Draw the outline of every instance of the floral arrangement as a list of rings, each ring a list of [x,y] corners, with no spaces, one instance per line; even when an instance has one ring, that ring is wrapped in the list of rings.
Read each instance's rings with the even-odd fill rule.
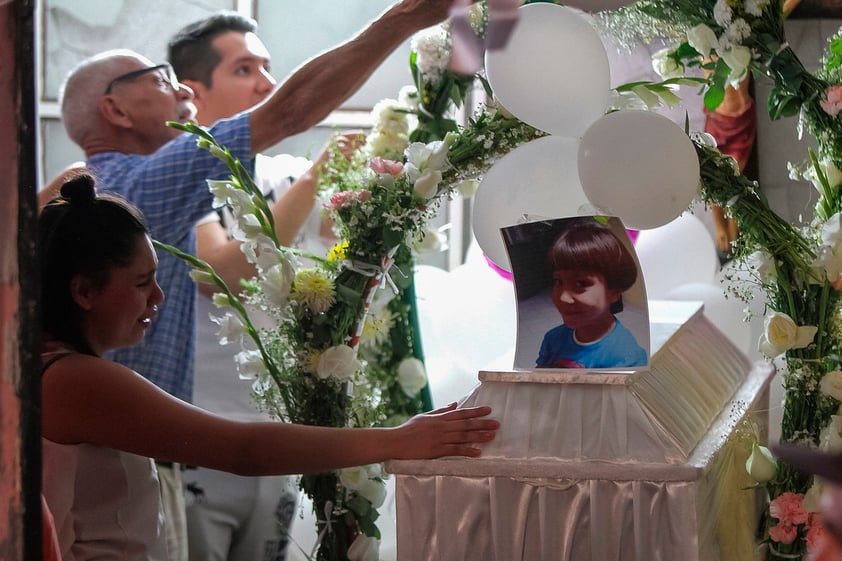
[[[842,373],[840,369],[840,274],[842,270],[842,175],[840,171],[842,123],[838,117],[842,87],[842,35],[832,37],[821,68],[815,75],[807,72],[785,40],[783,23],[789,7],[779,0],[641,0],[602,19],[606,29],[618,31],[627,42],[636,30],[645,30],[644,41],[659,35],[675,39],[676,46],[657,53],[652,65],[670,79],[694,68],[707,73],[702,91],[707,108],[714,109],[723,101],[726,86],[737,86],[750,71],[769,78],[774,84],[767,107],[771,119],[798,114],[798,124],[818,140],[818,154],[811,151],[805,161],[791,166],[791,177],[810,179],[820,194],[811,223],[793,226],[775,213],[768,205],[757,183],[740,175],[735,160],[718,152],[714,139],[706,134],[691,134],[700,163],[702,200],[723,207],[736,220],[740,231],[734,254],[751,281],[748,287],[743,279],[728,290],[749,302],[759,287],[766,296],[767,313],[758,350],[771,360],[782,358],[784,395],[781,441],[834,448],[840,445],[840,405],[842,398]],[[802,559],[822,530],[818,509],[818,487],[811,477],[775,460],[765,447],[755,444],[745,466],[754,479],[768,491],[769,505],[764,518],[764,541],[768,548],[768,560]]]
[[[157,244],[191,264],[194,281],[214,284],[219,289],[213,300],[226,313],[217,319],[221,344],[242,343],[243,349],[235,358],[240,377],[253,380],[253,392],[260,405],[282,421],[324,426],[369,426],[394,422],[417,411],[419,390],[427,383],[422,361],[409,352],[412,343],[408,304],[399,298],[401,282],[411,277],[412,249],[427,238],[427,226],[441,202],[459,193],[472,195],[480,177],[493,161],[520,144],[543,134],[492,106],[485,106],[462,128],[442,114],[440,119],[423,104],[436,102],[439,94],[451,97],[464,83],[442,71],[438,78],[451,85],[442,90],[435,85],[419,44],[412,61],[416,81],[424,86],[400,102],[384,101],[374,109],[378,119],[365,148],[349,162],[333,157],[322,180],[328,213],[335,222],[338,242],[324,259],[278,243],[267,202],[242,163],[204,129],[191,124],[170,124],[198,136],[198,145],[226,162],[232,174],[228,181],[208,181],[217,205],[230,205],[236,224],[233,234],[258,273],[235,292],[224,283],[206,262],[169,246]],[[317,560],[377,559],[377,509],[385,499],[385,474],[379,464],[302,477],[299,484],[313,502],[318,525]],[[411,141],[409,119],[415,115],[421,129],[416,138],[431,138],[444,132],[442,138],[428,142]],[[260,310],[270,320],[263,326],[251,321],[253,310]],[[377,288],[385,284],[393,289],[378,291],[388,297],[376,301]],[[316,265],[302,267],[301,256]]]

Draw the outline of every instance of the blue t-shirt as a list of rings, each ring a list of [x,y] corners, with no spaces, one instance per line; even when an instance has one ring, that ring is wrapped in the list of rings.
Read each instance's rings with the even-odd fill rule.
[[[196,253],[195,223],[211,211],[213,198],[208,188],[206,179],[225,179],[231,174],[226,164],[208,152],[196,146],[196,135],[182,134],[149,155],[125,154],[114,151],[96,154],[88,158],[87,165],[97,176],[101,191],[117,193],[138,206],[145,216],[153,238],[192,254]],[[159,312],[149,328],[142,342],[137,345],[108,353],[108,357],[136,371],[169,393],[186,401],[192,401],[197,288],[189,275],[189,267],[179,259],[164,251],[159,251],[157,278],[166,298],[159,306]],[[251,139],[247,113],[231,119],[220,121],[208,130],[249,168],[251,161]]]
[[[647,352],[641,348],[632,334],[619,320],[615,320],[614,328],[604,337],[594,342],[582,344],[575,340],[574,331],[563,324],[550,330],[545,334],[536,363],[536,367],[549,368],[618,368],[642,366],[647,365]]]

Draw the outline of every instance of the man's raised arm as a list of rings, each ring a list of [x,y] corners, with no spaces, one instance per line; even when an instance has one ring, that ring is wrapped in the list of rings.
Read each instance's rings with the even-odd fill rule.
[[[415,32],[440,22],[446,18],[453,0],[402,0],[392,6],[351,40],[310,60],[291,75],[267,100],[252,111],[250,118],[253,154],[259,153],[287,137],[307,130],[319,123],[363,84],[390,53]]]

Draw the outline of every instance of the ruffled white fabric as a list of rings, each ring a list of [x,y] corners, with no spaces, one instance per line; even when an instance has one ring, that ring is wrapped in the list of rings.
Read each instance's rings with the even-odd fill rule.
[[[652,368],[634,373],[576,372],[482,372],[481,383],[464,401],[464,405],[490,404],[503,427],[494,441],[483,447],[483,458],[387,463],[388,470],[397,473],[398,557],[401,561],[451,559],[493,561],[713,560],[732,558],[733,552],[753,554],[753,527],[759,513],[756,492],[748,491],[745,470],[734,467],[745,461],[745,443],[734,435],[735,428],[753,409],[766,410],[767,385],[775,370],[764,362],[754,366],[694,305],[695,312],[679,315],[652,302]]]

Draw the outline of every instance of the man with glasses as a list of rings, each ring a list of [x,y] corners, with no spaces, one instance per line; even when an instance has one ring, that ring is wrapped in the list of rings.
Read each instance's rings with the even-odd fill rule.
[[[104,190],[120,193],[143,210],[154,238],[194,254],[196,250],[194,224],[211,210],[213,198],[206,186],[206,179],[223,179],[229,174],[225,165],[208,152],[195,147],[195,139],[165,125],[166,120],[188,121],[193,117],[193,90],[179,85],[166,71],[139,54],[126,51],[110,51],[84,61],[70,73],[62,88],[62,117],[69,137],[84,150],[88,167],[97,175]],[[453,0],[399,0],[351,40],[307,62],[256,108],[214,125],[209,131],[244,162],[288,137],[312,128],[360,87],[387,55],[415,32],[444,20]],[[141,344],[115,353],[110,357],[143,374],[169,393],[188,401],[192,400],[196,290],[185,265],[167,253],[159,254],[158,281],[168,296]],[[186,560],[186,542],[183,529],[183,496],[179,469],[161,468],[162,489],[172,480],[172,497],[163,493],[165,502],[172,498],[173,506],[167,513],[168,532],[172,531],[170,559]]]

